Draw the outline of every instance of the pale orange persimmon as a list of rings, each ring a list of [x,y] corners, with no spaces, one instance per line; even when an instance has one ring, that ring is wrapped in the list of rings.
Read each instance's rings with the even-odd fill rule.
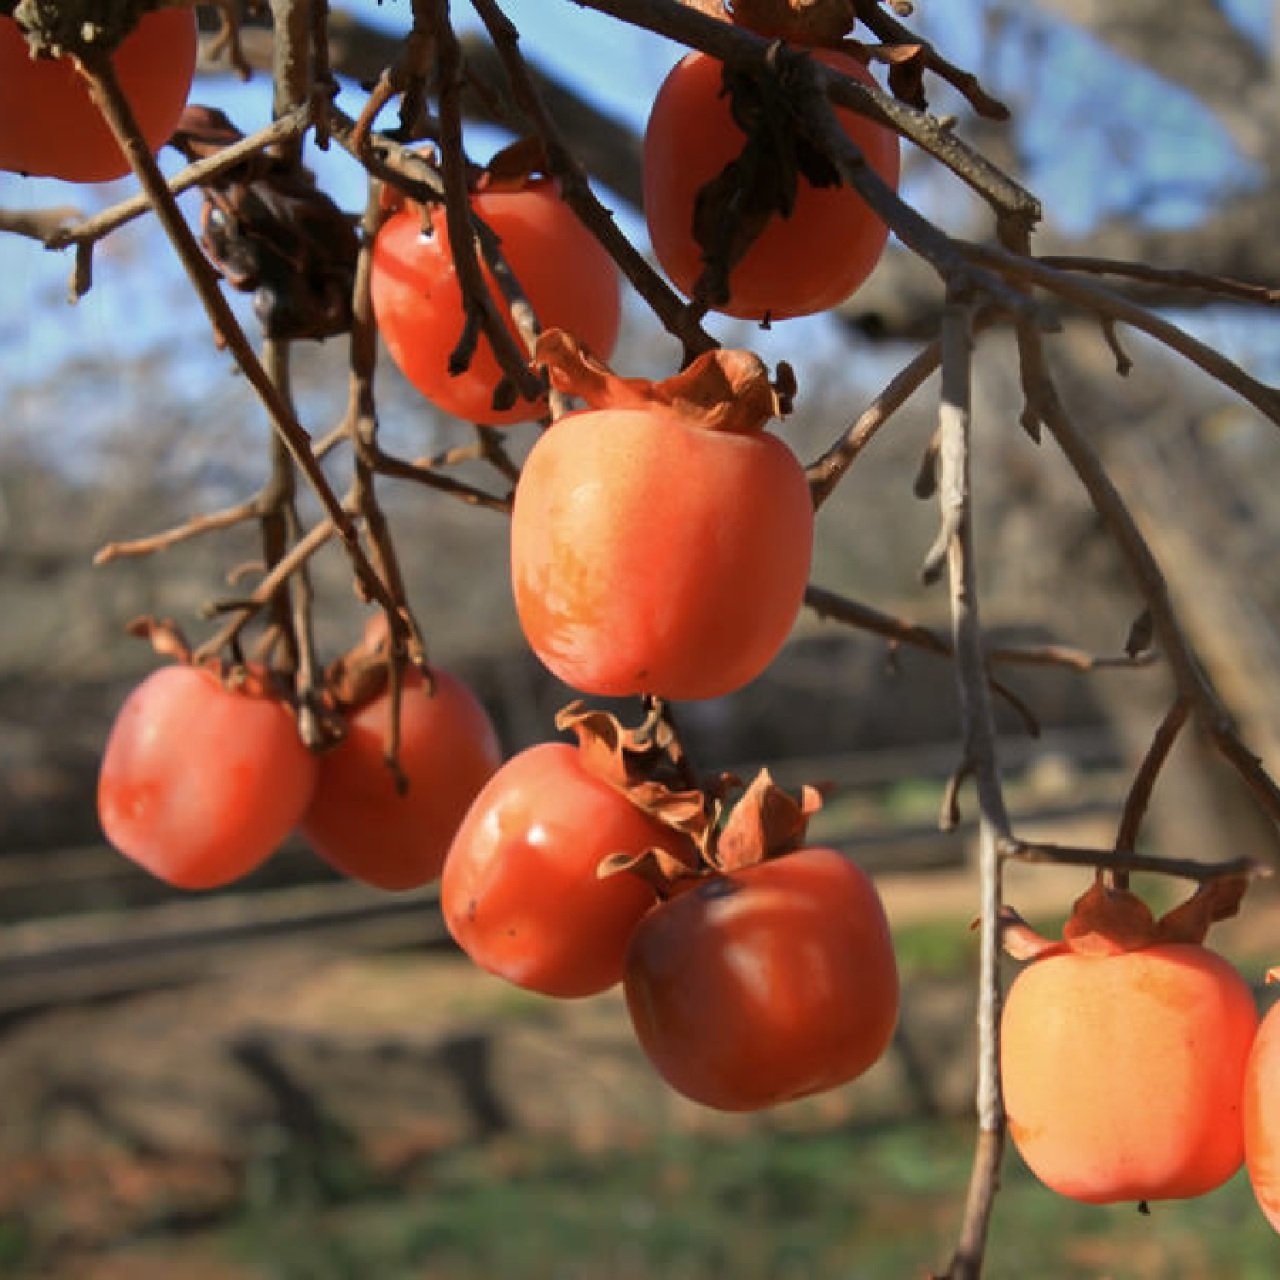
[[[1280,1005],[1273,1005],[1261,1022],[1247,1065],[1244,1090],[1245,1159],[1251,1183],[1260,1207],[1272,1226],[1280,1233]]]
[[[1244,1155],[1243,1088],[1246,1062],[1258,1022],[1251,990],[1230,963],[1198,943],[1160,943],[1131,950],[1098,948],[1094,938],[1092,950],[1077,950],[1068,944],[1053,948],[1022,971],[1011,986],[1002,1022],[1002,1069],[1010,1134],[1020,1154],[1037,1177],[1064,1196],[1093,1203],[1181,1198],[1200,1195],[1223,1183],[1239,1169]]]

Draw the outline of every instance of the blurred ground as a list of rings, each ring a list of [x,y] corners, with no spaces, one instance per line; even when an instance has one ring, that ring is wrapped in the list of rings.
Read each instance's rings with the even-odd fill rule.
[[[360,1259],[379,1256],[367,1217],[412,1223],[442,1187],[483,1216],[488,1197],[505,1195],[514,1233],[534,1232],[527,1256],[471,1271],[467,1258],[495,1260],[494,1223],[392,1249],[379,1277],[718,1275],[696,1229],[660,1268],[648,1251],[653,1236],[633,1226],[638,1253],[626,1267],[581,1225],[547,1226],[573,1187],[605,1215],[668,1199],[695,1224],[710,1214],[699,1187],[680,1187],[679,1170],[707,1162],[707,1178],[730,1177],[719,1162],[746,1161],[745,1190],[763,1196],[793,1161],[855,1162],[883,1214],[911,1216],[912,1195],[928,1195],[928,1240],[941,1250],[958,1215],[964,1184],[972,1087],[972,871],[881,877],[905,977],[902,1024],[891,1053],[855,1085],[757,1117],[725,1116],[685,1102],[659,1082],[634,1044],[619,993],[568,1003],[528,995],[481,973],[454,952],[411,949],[365,957],[316,943],[258,944],[211,979],[116,1001],[55,1009],[11,1024],[0,1039],[0,1274],[64,1280],[367,1276]],[[1249,1276],[1254,1254],[1280,1264],[1280,1250],[1259,1216],[1250,1218],[1247,1187],[1233,1191],[1238,1270],[1202,1270],[1148,1236],[1145,1254],[1122,1249],[1112,1216],[1097,1262],[1052,1272],[992,1271],[995,1275]],[[1257,978],[1280,939],[1280,894],[1263,884],[1240,920],[1221,927],[1219,943]],[[861,1237],[846,1222],[839,1250],[814,1225],[794,1266],[760,1264],[742,1275],[898,1275],[873,1247],[866,1270],[836,1267]],[[1015,872],[1009,894],[1029,916],[1052,926],[1082,884],[1078,872]],[[841,1180],[813,1171],[811,1212],[833,1214]],[[1014,1199],[1056,1203],[1011,1162]],[[311,1233],[332,1233],[344,1248],[321,1262],[304,1244]],[[780,1232],[788,1209],[769,1201],[751,1230]],[[1203,1220],[1187,1238],[1205,1241]]]

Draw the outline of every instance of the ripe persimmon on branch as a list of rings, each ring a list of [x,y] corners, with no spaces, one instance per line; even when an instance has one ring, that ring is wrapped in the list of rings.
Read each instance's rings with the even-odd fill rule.
[[[160,623],[141,624],[183,671],[167,684],[240,726],[289,708],[319,767],[301,757],[288,803],[264,794],[272,835],[247,847],[260,861],[285,829],[301,829],[342,873],[400,889],[445,875],[451,928],[486,968],[555,996],[628,984],[639,1038],[672,1086],[720,1106],[761,1105],[852,1078],[882,1051],[899,994],[891,962],[876,944],[876,1026],[829,1054],[817,1042],[840,1008],[794,1009],[798,1061],[760,1091],[743,1064],[774,1037],[751,1033],[751,994],[737,987],[657,987],[654,948],[669,946],[708,968],[723,946],[714,904],[726,895],[749,907],[765,863],[795,857],[776,878],[800,920],[833,884],[875,922],[874,889],[843,883],[826,852],[803,845],[817,795],[789,798],[764,775],[751,785],[693,768],[667,700],[729,694],[760,674],[801,609],[951,662],[960,711],[960,752],[944,803],[944,825],[955,825],[965,784],[973,782],[979,844],[978,1141],[955,1249],[942,1274],[959,1280],[981,1274],[1005,1142],[1001,952],[1011,930],[1002,877],[1008,861],[1091,867],[1112,899],[1078,908],[1069,950],[1132,951],[1130,871],[1192,879],[1220,906],[1259,868],[1249,859],[1169,859],[1137,850],[1151,797],[1180,731],[1196,720],[1272,821],[1280,821],[1280,787],[1238,734],[1172,603],[1162,569],[1101,457],[1067,411],[1050,368],[1049,344],[1065,309],[1092,317],[1126,372],[1118,326],[1137,329],[1279,424],[1280,392],[1156,312],[1090,277],[1134,278],[1268,307],[1276,289],[1183,268],[1033,253],[1040,200],[928,108],[935,78],[990,122],[1011,113],[978,82],[876,0],[564,0],[684,46],[711,94],[663,140],[666,173],[643,175],[657,266],[621,230],[576,154],[571,131],[545,107],[515,26],[496,0],[471,0],[506,77],[505,91],[533,133],[479,167],[467,152],[467,64],[448,0],[414,0],[401,41],[355,119],[337,106],[324,6],[274,0],[273,118],[246,135],[220,112],[193,106],[154,126],[135,107],[123,52],[163,4],[109,5],[111,23],[84,20],[102,6],[25,1],[1,8],[0,166],[58,174],[59,157],[22,149],[4,93],[18,92],[24,111],[88,108],[107,125],[80,173],[127,165],[141,192],[90,218],[59,208],[0,217],[0,227],[76,253],[73,298],[90,288],[93,246],[148,213],[166,234],[223,350],[251,385],[270,427],[267,481],[248,500],[97,551],[102,566],[257,520],[264,554],[252,587],[207,609],[222,624],[194,651]],[[1120,655],[1092,654],[1070,645],[994,646],[985,629],[974,526],[991,477],[973,468],[973,361],[995,349],[1017,366],[1024,409],[1009,425],[1056,442],[1130,574],[1146,619]],[[380,485],[402,479],[513,519],[515,593],[525,637],[547,668],[591,695],[640,697],[643,729],[574,713],[579,749],[544,744],[501,768],[487,720],[429,659]],[[1036,733],[1037,716],[994,672],[1013,663],[1051,664],[1080,674],[1159,663],[1172,672],[1175,699],[1133,777],[1112,850],[1062,846],[1021,837],[1005,803],[993,698],[1004,699]],[[890,232],[936,274],[939,330],[806,468],[761,423],[792,410],[794,373],[720,346],[707,327],[717,312],[771,322],[832,307],[820,285],[864,279]],[[937,372],[937,427],[914,487],[938,503],[938,530],[920,571],[923,584],[946,583],[949,635],[808,582],[813,515]],[[192,866],[168,867],[128,814],[130,788],[171,786],[174,758],[129,759],[138,717],[174,718],[162,681],[131,707],[102,802],[122,849],[180,884],[219,884],[252,868],[222,860],[235,832],[190,851]],[[515,888],[528,948],[507,942],[507,902],[487,917],[468,862],[488,858],[486,814],[501,811],[557,833],[554,876]],[[379,337],[408,380],[441,411],[472,427],[472,441],[427,459],[404,459],[383,447],[377,398]],[[310,559],[335,538],[346,548],[357,594],[381,610],[360,642],[325,668],[315,642]],[[980,196],[996,247],[963,238],[921,213],[897,188],[902,146]],[[336,426],[308,427],[293,401],[290,352],[297,341],[340,338],[349,344],[347,404]],[[626,286],[676,345],[670,377],[650,383],[608,368]],[[305,138],[344,149],[368,174],[368,199],[359,219],[336,207],[301,162]],[[714,1077],[690,1028],[711,1008],[733,1011],[734,1079]],[[458,732],[468,769],[454,769],[444,818],[428,804],[449,755],[423,746],[423,734]],[[627,848],[572,846],[575,794]],[[577,903],[596,929],[579,947],[563,947],[563,903]],[[256,347],[229,303],[227,289],[252,293],[263,342]],[[540,432],[524,470],[504,431],[524,421]],[[154,155],[166,137],[191,163],[166,180]],[[786,985],[792,961],[773,943],[754,959]],[[836,272],[841,237],[857,226],[862,258]],[[1141,945],[1168,945],[1186,918],[1171,912]],[[176,202],[191,187],[205,194],[198,233]],[[405,847],[417,822],[432,827],[430,855]],[[308,528],[299,513],[300,481],[322,507]],[[351,475],[344,494],[320,463],[344,459]],[[449,696],[459,729],[430,729]],[[484,465],[484,482],[453,474],[461,461]],[[834,926],[832,972],[849,957]],[[454,829],[463,832],[451,874],[445,852]],[[801,280],[799,252],[811,255],[816,283]],[[242,64],[232,22],[220,40]]]

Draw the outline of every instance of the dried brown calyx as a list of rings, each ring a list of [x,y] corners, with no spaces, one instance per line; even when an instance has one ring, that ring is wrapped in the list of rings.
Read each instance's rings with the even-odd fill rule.
[[[776,383],[770,380],[766,364],[751,351],[721,348],[700,355],[681,372],[660,381],[618,375],[563,330],[549,329],[539,336],[532,364],[545,367],[555,390],[583,399],[591,408],[668,409],[688,421],[709,430],[746,434],[761,430],[767,422],[790,412],[795,380],[788,365],[780,365]]]
[[[1214,878],[1198,886],[1190,897],[1157,919],[1145,902],[1129,890],[1110,887],[1099,878],[1076,902],[1059,940],[1049,939],[1032,928],[1010,908],[1004,909],[1002,941],[1006,952],[1017,959],[1032,960],[1067,952],[1086,955],[1114,955],[1172,943],[1202,944],[1213,924],[1236,915],[1250,879],[1243,874]]]
[[[597,870],[603,876],[628,872],[642,876],[663,898],[675,895],[704,877],[739,870],[798,848],[803,842],[809,821],[823,804],[819,788],[805,785],[796,796],[778,786],[764,768],[731,805],[727,797],[744,785],[735,775],[724,773],[695,784],[679,743],[667,722],[652,717],[637,729],[626,728],[612,714],[575,702],[558,713],[557,727],[577,734],[581,763],[588,772],[624,793],[631,802],[661,823],[683,834],[689,842],[687,855],[682,857],[660,848],[606,857]]]

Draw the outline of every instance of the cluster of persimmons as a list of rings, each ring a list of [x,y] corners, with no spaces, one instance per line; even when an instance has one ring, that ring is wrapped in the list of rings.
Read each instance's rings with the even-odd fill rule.
[[[660,715],[636,731],[577,703],[559,721],[579,741],[545,741],[504,761],[492,723],[474,693],[445,669],[404,666],[382,616],[331,670],[326,692],[342,733],[321,752],[303,746],[281,674],[249,663],[194,662],[173,633],[154,623],[150,633],[176,660],[144,679],[118,713],[101,764],[98,811],[109,841],[158,877],[190,890],[227,884],[256,868],[295,830],[340,872],[392,891],[438,882],[443,915],[457,943],[484,969],[549,997],[584,997],[621,985],[639,1041],[663,1077],[687,1097],[718,1109],[753,1110],[840,1085],[865,1072],[888,1048],[899,1012],[899,982],[886,914],[872,882],[847,856],[804,840],[815,795],[787,796],[763,774],[750,784],[693,779]],[[813,506],[802,465],[766,423],[786,410],[786,395],[750,352],[715,350],[661,383],[616,376],[606,365],[618,332],[621,287],[615,263],[569,211],[551,178],[478,176],[471,199],[544,327],[533,359],[554,390],[585,406],[552,421],[533,445],[515,487],[510,536],[510,580],[524,637],[552,673],[585,696],[646,698],[648,705],[726,695],[757,677],[779,652],[802,605],[813,543]],[[1059,943],[1031,942],[1019,925],[1009,929],[1029,962],[1013,983],[1003,1019],[1003,1080],[1012,1136],[1033,1171],[1061,1194],[1095,1202],[1193,1196],[1211,1190],[1247,1161],[1263,1210],[1280,1229],[1280,1013],[1259,1022],[1251,987],[1202,941],[1231,890],[1211,887],[1158,923],[1127,890],[1099,885],[1081,900]],[[742,134],[716,60],[691,52],[669,75],[654,104],[644,146],[645,211],[655,255],[677,288],[712,308],[736,316],[772,320],[825,310],[855,290],[881,255],[887,228],[850,188],[800,179],[786,217],[770,216],[748,248],[708,254],[719,205],[705,197],[741,148]],[[495,398],[503,372],[483,339],[465,371],[450,367],[465,308],[441,207],[392,200],[372,249],[371,298],[380,336],[406,377],[442,411],[492,428],[546,416],[548,405]],[[128,167],[66,59],[30,59],[16,22],[0,16],[0,167],[84,182],[120,176]],[[118,76],[151,147],[164,144],[188,96],[196,48],[193,11],[180,7],[147,14],[116,52]],[[846,111],[842,123],[885,183],[897,185],[898,141],[887,128]],[[867,82],[867,67],[846,53],[820,51],[832,66]]]

